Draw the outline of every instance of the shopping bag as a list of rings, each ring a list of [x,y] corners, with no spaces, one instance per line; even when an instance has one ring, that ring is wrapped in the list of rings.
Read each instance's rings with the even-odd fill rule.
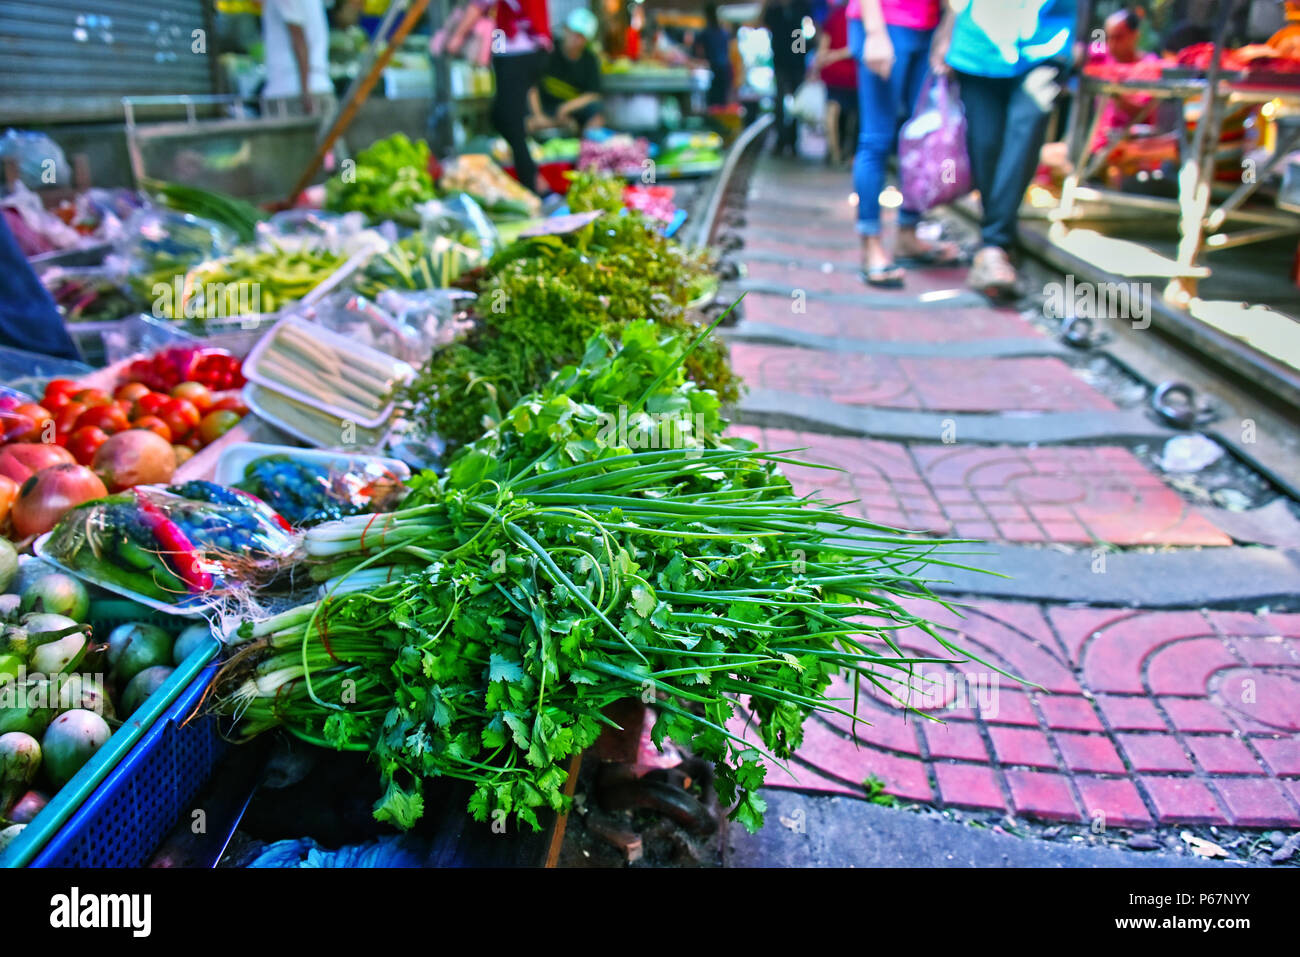
[[[811,79],[804,81],[793,94],[792,112],[800,120],[809,124],[819,124],[824,120],[827,97],[825,84],[819,80]]]
[[[966,142],[966,124],[955,81],[949,75],[937,76],[930,74],[924,83],[913,114],[900,131],[898,157],[903,206],[912,211],[922,212],[956,200],[972,189],[969,157]]]

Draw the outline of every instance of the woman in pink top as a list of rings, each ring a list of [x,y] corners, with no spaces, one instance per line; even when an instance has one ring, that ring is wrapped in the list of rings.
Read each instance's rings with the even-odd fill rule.
[[[903,270],[881,240],[879,195],[884,186],[887,163],[896,152],[900,125],[912,114],[927,70],[931,37],[940,19],[940,0],[849,0],[849,45],[857,65],[860,130],[853,171],[854,187],[858,197],[857,229],[861,242],[861,276],[871,286],[897,288],[903,285]],[[900,258],[929,263],[956,263],[961,253],[953,243],[928,244],[915,235],[920,213],[902,209],[899,216],[899,234],[896,248]]]

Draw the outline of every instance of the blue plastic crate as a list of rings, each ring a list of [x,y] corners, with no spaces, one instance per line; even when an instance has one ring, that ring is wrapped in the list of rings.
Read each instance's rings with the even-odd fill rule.
[[[199,704],[219,665],[211,662],[190,682],[35,856],[29,867],[139,867],[147,862],[205,783],[229,746],[219,735],[217,717],[205,714],[181,725]]]

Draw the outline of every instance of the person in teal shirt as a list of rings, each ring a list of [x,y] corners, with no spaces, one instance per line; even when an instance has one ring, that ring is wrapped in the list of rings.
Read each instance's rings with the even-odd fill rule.
[[[1019,281],[1008,255],[1015,241],[1020,203],[1036,169],[1051,110],[1075,55],[1074,37],[1078,12],[1077,0],[946,0],[946,9],[931,47],[931,68],[937,73],[953,72],[959,82],[967,127],[967,142],[973,180],[982,201],[981,246],[974,259],[968,281],[971,286],[995,299],[1016,295]]]

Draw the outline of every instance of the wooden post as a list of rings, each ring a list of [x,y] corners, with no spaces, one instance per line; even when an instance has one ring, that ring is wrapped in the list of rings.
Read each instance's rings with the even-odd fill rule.
[[[330,130],[318,145],[313,157],[285,201],[286,205],[291,206],[304,189],[308,186],[335,142],[350,125],[365,102],[381,74],[427,8],[429,0],[412,0],[401,22],[382,53],[371,64],[367,72],[355,87],[352,98],[343,104]]]

